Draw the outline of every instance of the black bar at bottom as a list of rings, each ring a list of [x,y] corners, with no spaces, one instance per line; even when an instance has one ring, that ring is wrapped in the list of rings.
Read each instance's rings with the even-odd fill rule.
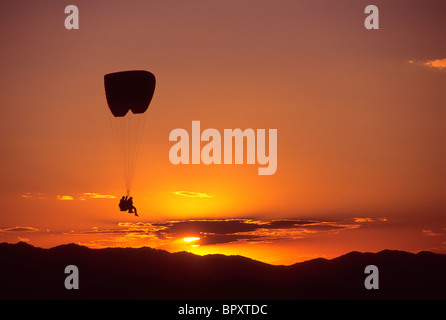
[[[395,313],[422,311],[425,316],[438,314],[444,307],[445,300],[432,301],[390,300],[371,301],[355,300],[248,300],[111,300],[75,300],[71,301],[61,300],[35,300],[0,301],[0,306],[3,312],[9,311],[23,315],[29,312],[34,315],[42,314],[47,315],[53,314],[62,318],[68,317],[72,319],[79,317],[116,316],[121,314],[127,317],[137,316],[142,319],[256,319],[260,320],[273,319],[301,319],[310,317],[339,316],[371,317],[376,316],[391,315]]]

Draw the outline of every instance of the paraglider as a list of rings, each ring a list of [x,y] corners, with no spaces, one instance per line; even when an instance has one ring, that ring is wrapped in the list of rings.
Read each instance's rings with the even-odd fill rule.
[[[119,205],[120,211],[127,211],[130,213],[134,213],[136,217],[137,215],[138,217],[137,210],[133,205],[133,197],[128,198],[128,196],[123,196],[120,201]]]
[[[131,71],[124,71],[106,74],[104,77],[104,82],[106,98],[111,114],[111,124],[114,137],[115,146],[124,178],[126,191],[126,196],[121,199],[119,205],[121,211],[127,211],[133,213],[137,216],[136,209],[133,205],[133,199],[130,195],[134,175],[137,156],[147,115],[146,112],[152,99],[154,93],[156,81],[155,77],[152,73],[142,70],[133,70]]]

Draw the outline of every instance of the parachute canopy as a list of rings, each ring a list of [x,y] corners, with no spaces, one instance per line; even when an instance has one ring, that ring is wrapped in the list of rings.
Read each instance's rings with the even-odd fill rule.
[[[107,74],[104,77],[106,97],[110,110],[115,117],[124,117],[130,109],[135,114],[144,113],[147,109],[152,99],[154,93],[156,81],[155,76],[150,72],[142,70],[137,70],[133,71],[126,71]]]
[[[104,77],[104,82],[106,98],[111,113],[107,112],[109,116],[113,134],[113,138],[125,184],[127,196],[129,196],[131,190],[139,148],[146,119],[148,107],[152,99],[154,93],[156,80],[154,75],[148,71],[138,70],[133,71],[125,71],[107,74]]]

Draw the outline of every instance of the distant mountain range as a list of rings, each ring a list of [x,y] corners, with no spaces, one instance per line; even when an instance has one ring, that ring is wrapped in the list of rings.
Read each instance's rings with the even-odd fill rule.
[[[0,299],[177,299],[182,300],[207,299],[243,300],[308,299],[446,299],[446,255],[423,252],[416,254],[400,251],[385,250],[377,253],[352,252],[331,260],[316,259],[288,266],[271,265],[240,256],[209,255],[199,256],[185,252],[174,253],[150,248],[115,248],[93,249],[73,244],[62,245],[49,249],[43,249],[21,242],[16,244],[0,243]],[[363,283],[368,275],[363,272],[367,265],[376,265],[379,270],[379,289],[367,290]],[[69,275],[64,273],[66,265],[76,265],[79,271],[79,289],[66,290],[64,282]]]

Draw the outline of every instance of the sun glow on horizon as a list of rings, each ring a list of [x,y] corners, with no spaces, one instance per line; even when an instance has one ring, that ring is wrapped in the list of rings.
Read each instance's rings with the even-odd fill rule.
[[[192,242],[200,240],[200,238],[198,237],[186,237],[182,239],[186,242]]]

